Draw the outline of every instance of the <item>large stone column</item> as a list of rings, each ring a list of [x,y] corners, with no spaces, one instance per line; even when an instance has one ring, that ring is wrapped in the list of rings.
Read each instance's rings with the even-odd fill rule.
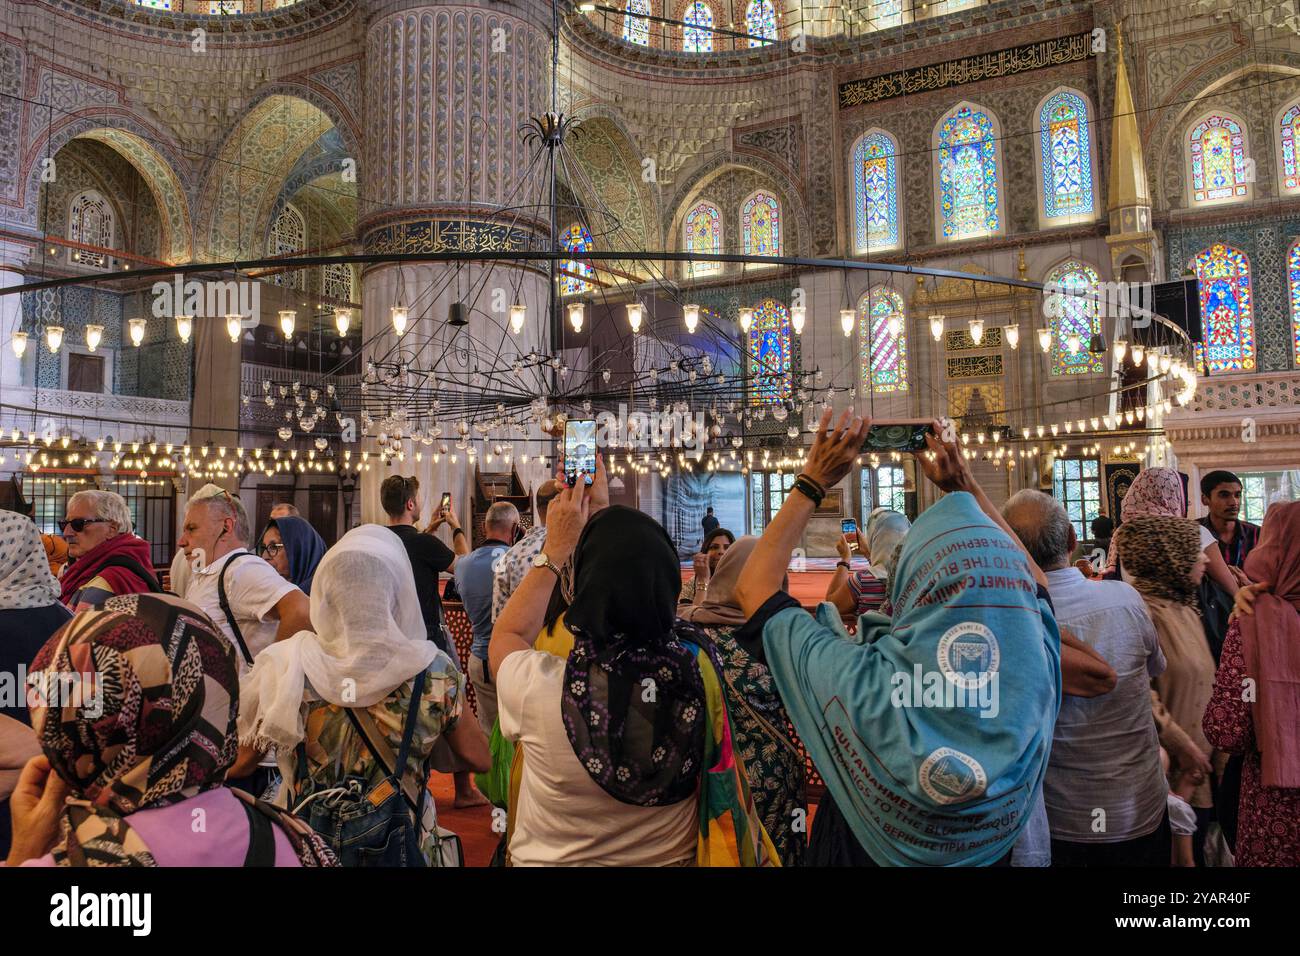
[[[366,252],[497,251],[536,245],[550,236],[543,162],[528,167],[534,147],[523,143],[519,127],[550,108],[550,6],[530,0],[514,4],[383,0],[367,5],[365,189],[370,205],[362,208],[357,231]],[[439,397],[450,408],[453,377],[461,379],[463,389],[482,395],[494,389],[487,381],[477,390],[468,385],[472,371],[512,363],[514,355],[550,347],[546,321],[549,287],[543,270],[511,264],[471,263],[449,281],[454,265],[432,264],[371,266],[362,275],[365,361],[386,357],[426,369],[438,361]],[[405,443],[406,461],[387,468],[374,464],[360,479],[362,521],[383,521],[377,495],[381,481],[390,474],[417,475],[425,492],[426,520],[442,491],[452,492],[462,525],[469,521],[473,471],[465,452],[454,449],[456,417],[439,415],[449,452],[433,462],[438,447]],[[519,300],[528,307],[528,326],[519,337],[508,332],[508,312],[493,309]],[[399,293],[411,312],[409,327],[399,344],[389,317]],[[446,324],[450,305],[466,301],[468,325],[457,329]],[[373,451],[377,447],[371,434],[359,447]],[[526,484],[537,477],[517,464]]]

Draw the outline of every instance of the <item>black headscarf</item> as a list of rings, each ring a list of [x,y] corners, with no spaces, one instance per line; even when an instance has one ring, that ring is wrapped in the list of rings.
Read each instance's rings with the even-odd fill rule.
[[[675,610],[682,583],[676,549],[663,527],[643,513],[620,505],[600,510],[588,523],[576,547],[574,598],[564,618],[576,641],[566,667],[561,713],[574,753],[595,782],[621,802],[643,806],[671,805],[691,796],[697,788],[704,746],[706,710],[704,688],[695,654],[678,639],[693,632],[684,624],[682,634],[675,633]]]

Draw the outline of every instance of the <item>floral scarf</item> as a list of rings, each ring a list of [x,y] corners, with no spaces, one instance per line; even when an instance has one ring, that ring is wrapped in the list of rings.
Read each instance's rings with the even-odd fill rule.
[[[51,572],[40,533],[32,520],[14,512],[0,510],[0,610],[45,607],[59,602],[60,594],[58,582]]]
[[[1141,470],[1122,500],[1119,519],[1124,523],[1141,517],[1162,517],[1183,518],[1186,514],[1186,504],[1181,475],[1173,469],[1165,467],[1152,467]],[[1113,573],[1117,567],[1118,553],[1115,539],[1113,535],[1107,558],[1107,573]]]
[[[238,676],[233,647],[196,607],[168,594],[137,594],[108,599],[101,610],[80,612],[51,638],[33,661],[32,674],[40,687],[80,680],[81,693],[43,701],[31,710],[33,726],[52,767],[71,788],[53,858],[61,866],[157,866],[154,855],[127,820],[136,811],[174,804],[221,785],[237,753]],[[281,816],[281,826],[303,865],[333,865],[333,856],[319,839]]]
[[[1115,531],[1114,541],[1120,560],[1134,587],[1144,595],[1162,598],[1193,607],[1198,607],[1197,589],[1190,576],[1200,553],[1200,527],[1195,520],[1178,517],[1152,517],[1129,519]]]

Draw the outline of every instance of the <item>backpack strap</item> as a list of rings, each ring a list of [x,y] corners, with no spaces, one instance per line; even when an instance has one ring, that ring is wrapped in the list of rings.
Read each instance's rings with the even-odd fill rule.
[[[420,823],[427,788],[422,781],[417,793],[415,788],[407,778],[406,767],[427,671],[423,670],[414,678],[411,701],[405,720],[400,748],[395,760],[391,749],[378,730],[367,710],[358,708],[345,708],[346,713],[369,750],[389,777],[396,777],[407,802],[414,813],[417,827]]]
[[[274,867],[275,851],[273,826],[268,816],[251,803],[241,801],[243,808],[248,819],[250,831],[249,845],[242,867]]]
[[[253,663],[253,658],[247,646],[230,606],[224,582],[226,574],[232,564],[244,555],[256,557],[249,552],[242,552],[233,555],[227,559],[218,575],[218,594],[220,608],[225,616],[241,653],[250,667]]]
[[[111,567],[118,567],[128,570],[143,582],[148,588],[150,593],[162,593],[163,589],[155,576],[138,561],[127,555],[117,555],[109,558],[100,565],[100,570]]]

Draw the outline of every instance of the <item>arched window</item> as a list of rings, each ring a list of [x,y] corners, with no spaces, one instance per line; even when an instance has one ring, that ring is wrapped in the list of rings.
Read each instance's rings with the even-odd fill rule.
[[[742,247],[744,255],[771,256],[782,255],[779,201],[770,193],[764,190],[758,190],[743,203],[741,217]]]
[[[1039,145],[1042,182],[1042,210],[1045,220],[1073,220],[1079,217],[1091,217],[1094,212],[1092,149],[1087,101],[1075,92],[1063,90],[1051,95],[1042,105],[1038,115],[1040,134]]]
[[[1099,276],[1092,267],[1077,260],[1069,260],[1053,268],[1043,283],[1049,289],[1047,307],[1053,338],[1050,371],[1052,375],[1100,373],[1104,371],[1104,355],[1089,352],[1092,336],[1102,333],[1097,300],[1092,294],[1097,292]]]
[[[750,377],[749,396],[751,405],[769,405],[788,400],[792,393],[792,338],[789,313],[784,304],[767,297],[755,310],[753,322],[748,333],[748,352],[747,363]]]
[[[324,297],[335,300],[346,302],[351,302],[353,293],[352,284],[352,271],[350,266],[345,263],[333,263],[325,265],[323,272],[322,289]]]
[[[684,241],[685,251],[708,254],[720,254],[722,250],[722,222],[720,212],[717,206],[705,200],[701,200],[695,204],[687,215],[684,222]],[[714,261],[688,263],[688,274],[693,277],[715,274],[722,270],[722,263]]]
[[[1294,360],[1296,365],[1300,365],[1300,240],[1296,240],[1291,246],[1288,255],[1287,263],[1288,291],[1294,348]]]
[[[560,277],[560,295],[580,294],[591,289],[592,285],[581,277],[593,275],[593,269],[588,262],[570,259],[562,262],[561,269],[565,272]],[[589,252],[592,248],[592,238],[586,227],[579,223],[573,223],[561,237],[561,247],[570,252]]]
[[[863,295],[858,304],[859,353],[862,381],[865,390],[877,392],[903,392],[907,390],[907,368],[906,329],[903,301],[898,293],[890,289],[876,288]]]
[[[897,141],[889,134],[880,130],[872,130],[863,134],[856,142],[853,153],[854,213],[855,248],[858,253],[889,250],[898,246],[900,237],[897,162],[898,152]]]
[[[752,37],[748,42],[749,48],[764,46],[769,42],[776,40],[778,34],[776,10],[771,0],[751,0],[746,11],[746,32]]]
[[[1249,260],[1242,251],[1217,242],[1194,257],[1193,262],[1198,283],[1204,337],[1203,348],[1204,360],[1210,371],[1252,371],[1256,368],[1253,302]]]
[[[73,241],[106,248],[114,248],[114,216],[111,205],[97,192],[89,190],[77,195],[70,204],[69,211],[68,238]],[[104,269],[110,264],[108,254],[75,249],[73,255],[76,262],[93,268]]]
[[[1281,191],[1285,193],[1300,193],[1300,159],[1297,155],[1297,134],[1296,125],[1300,118],[1300,102],[1296,102],[1283,110],[1280,115],[1276,129],[1278,137],[1278,149],[1281,165]]]
[[[940,230],[941,239],[957,240],[1000,233],[1002,224],[1000,195],[997,128],[989,113],[964,102],[941,121],[937,131],[937,166]]]
[[[650,0],[628,0],[626,5],[623,29],[623,40],[641,45],[649,45],[649,20],[645,18],[652,13]]]
[[[306,247],[306,237],[305,222],[302,216],[292,205],[286,204],[272,225],[268,252],[270,256],[284,256],[303,251]],[[277,273],[272,280],[275,284],[300,289],[305,288],[302,270]]]
[[[1249,197],[1251,179],[1245,131],[1239,121],[1223,113],[1212,113],[1193,125],[1188,135],[1187,146],[1190,169],[1191,197],[1192,204],[1208,204],[1243,200]]]
[[[683,20],[686,25],[683,29],[683,51],[688,52],[712,52],[714,48],[714,35],[712,31],[715,22],[712,8],[701,0],[697,0],[689,5],[683,14]]]

